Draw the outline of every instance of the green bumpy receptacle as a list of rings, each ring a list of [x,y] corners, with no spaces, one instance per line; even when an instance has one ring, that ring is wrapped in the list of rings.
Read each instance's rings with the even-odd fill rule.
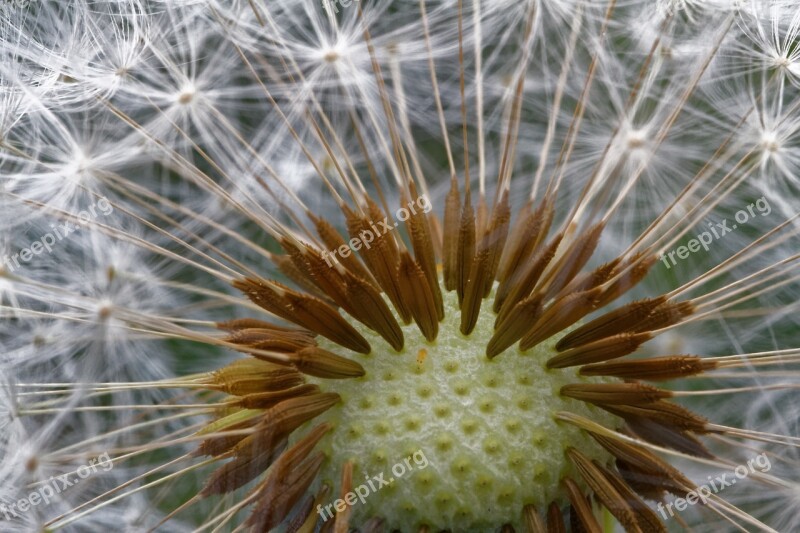
[[[541,511],[554,500],[567,501],[559,480],[568,475],[579,481],[563,452],[570,446],[605,463],[611,457],[584,432],[553,419],[554,412],[571,411],[613,428],[615,417],[597,408],[559,395],[560,388],[568,383],[601,381],[578,376],[576,369],[547,370],[544,362],[555,354],[553,338],[521,354],[515,347],[489,361],[484,350],[492,335],[495,315],[484,310],[470,336],[460,334],[457,295],[452,292],[444,294],[445,316],[435,343],[428,343],[414,324],[403,327],[405,347],[402,353],[393,352],[378,335],[359,324],[354,324],[373,346],[371,355],[350,355],[367,370],[363,378],[322,383],[323,389],[338,392],[343,401],[313,422],[328,421],[335,427],[318,447],[328,455],[320,477],[334,488],[329,505],[340,497],[341,466],[350,459],[354,464],[353,487],[363,484],[371,493],[353,505],[351,523],[356,525],[375,515],[385,518],[387,530],[411,531],[423,523],[436,530],[489,531],[508,522],[520,529],[523,506],[533,504]],[[374,492],[367,481],[382,475],[392,485],[380,487],[373,479]],[[319,339],[322,348],[341,353],[341,348],[324,339]]]

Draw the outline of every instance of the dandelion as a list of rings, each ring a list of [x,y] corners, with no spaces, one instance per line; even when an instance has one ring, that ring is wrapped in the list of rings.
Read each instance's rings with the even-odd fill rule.
[[[798,235],[795,159],[798,96],[794,68],[797,16],[786,2],[753,3],[571,1],[555,2],[375,1],[328,9],[318,2],[37,3],[5,12],[0,42],[3,101],[0,141],[2,255],[18,253],[54,225],[81,222],[80,213],[102,198],[114,209],[85,223],[73,238],[15,268],[0,264],[4,383],[0,389],[0,522],[4,531],[351,531],[665,531],[674,527],[782,531],[796,529],[797,475]],[[31,504],[30,494],[50,479],[67,477],[101,454],[115,467],[64,487],[44,504]],[[704,493],[714,477],[749,464],[738,485]],[[687,257],[665,269],[662,254],[684,248]],[[756,470],[746,461],[759,453],[770,465]],[[691,237],[713,230],[702,249]],[[426,468],[407,473],[421,456]]]

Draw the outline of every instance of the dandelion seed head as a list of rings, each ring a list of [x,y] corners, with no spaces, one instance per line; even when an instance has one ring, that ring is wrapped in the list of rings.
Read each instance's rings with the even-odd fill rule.
[[[19,429],[9,427],[16,424],[18,419],[17,412],[17,407],[16,388],[14,382],[7,378],[0,386],[0,435],[3,435],[2,442],[6,445],[13,438],[12,435]]]
[[[630,149],[636,149],[641,148],[644,144],[646,140],[646,132],[641,130],[632,130],[628,132],[626,138],[627,144]]]
[[[64,173],[67,177],[68,180],[75,182],[76,185],[80,185],[83,180],[91,177],[96,170],[94,167],[94,161],[80,147],[76,147],[73,160],[64,164]]]
[[[335,63],[344,60],[348,54],[347,45],[341,41],[330,46],[326,46],[320,50],[320,58],[327,63]]]
[[[778,152],[781,148],[776,132],[772,131],[763,131],[761,139],[761,146],[765,152],[773,153]]]
[[[185,105],[189,105],[193,100],[196,96],[196,88],[191,84],[185,86],[180,90],[176,96],[176,100],[178,104]]]
[[[33,483],[111,449],[115,469],[26,516],[19,530],[314,530],[316,505],[335,501],[358,484],[423,449],[430,466],[408,474],[336,519],[336,529],[371,530],[381,515],[390,529],[485,530],[548,521],[541,529],[601,530],[594,508],[608,510],[620,529],[659,532],[677,522],[662,523],[654,502],[684,494],[714,472],[762,450],[774,457],[774,480],[720,494],[715,517],[702,505],[682,515],[689,527],[712,520],[727,527],[797,529],[797,461],[797,237],[798,147],[797,7],[791,2],[660,1],[377,1],[327,11],[317,2],[123,2],[106,3],[38,2],[0,27],[0,250],[13,257],[104,197],[115,207],[46,252],[30,250],[19,269],[0,271],[0,372],[13,383],[7,398],[0,393],[0,501],[15,501]],[[404,220],[397,208],[424,198],[430,209]]]

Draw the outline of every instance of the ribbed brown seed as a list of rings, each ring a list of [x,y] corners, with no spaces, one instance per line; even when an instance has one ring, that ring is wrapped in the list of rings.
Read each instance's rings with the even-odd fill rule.
[[[633,488],[641,495],[654,501],[662,501],[664,497],[664,492],[667,491],[679,497],[685,497],[688,492],[698,487],[679,471],[664,464],[669,471],[666,475],[657,472],[650,468],[644,468],[638,465],[618,459],[616,462],[617,470],[629,486]],[[713,459],[713,455],[709,455],[708,459]],[[632,433],[631,436],[637,437]]]
[[[226,342],[260,350],[288,353],[316,344],[313,338],[300,332],[287,332],[261,328],[249,328],[235,331],[223,339]],[[259,357],[258,353],[242,349],[241,351],[248,353],[252,353],[255,357]]]
[[[564,523],[561,511],[557,504],[554,502],[549,505],[547,516],[547,533],[566,533],[566,527]]]
[[[684,318],[694,313],[694,305],[690,302],[666,302],[657,308],[631,330],[637,332],[641,332],[652,331],[670,326],[678,323]]]
[[[443,273],[445,288],[449,291],[455,290],[457,286],[457,263],[458,259],[457,255],[461,204],[457,181],[455,176],[451,176],[450,188],[445,201],[443,237]]]
[[[509,524],[505,524],[500,528],[500,533],[515,533],[514,527]]]
[[[284,275],[298,285],[301,289],[330,304],[333,303],[325,293],[299,269],[289,255],[273,254],[272,261]]]
[[[385,220],[388,224],[388,216],[384,211],[373,199],[368,196],[364,196],[363,198],[366,203],[368,215],[373,224],[378,221]],[[382,228],[381,236],[384,237],[387,244],[387,252],[391,254],[393,263],[399,262],[399,253],[401,248],[398,244],[393,233]],[[396,224],[390,226],[391,230],[395,228]]]
[[[205,496],[233,491],[246,484],[268,468],[284,449],[287,441],[286,437],[299,426],[330,408],[339,399],[337,394],[320,393],[285,400],[266,411],[254,428],[253,434],[245,437],[231,449],[232,460],[215,471],[199,495]]]
[[[467,189],[461,212],[458,234],[456,274],[456,290],[458,297],[459,307],[462,304],[466,291],[473,262],[475,258],[476,237],[475,230],[475,216],[469,189]]]
[[[337,270],[328,264],[319,252],[304,243],[299,243],[300,247],[296,246],[288,239],[284,238],[279,242],[291,258],[297,268],[325,294],[330,299],[349,313],[353,315],[351,307],[346,298],[346,289],[343,277]]]
[[[216,327],[221,330],[234,332],[245,329],[266,329],[286,333],[292,333],[305,336],[311,339],[315,336],[312,332],[302,328],[281,326],[262,320],[251,318],[240,318],[216,323]]]
[[[317,298],[294,291],[276,282],[270,282],[281,288],[284,294],[280,294],[272,287],[264,281],[250,278],[242,280],[234,280],[233,285],[242,292],[252,301],[275,315],[315,332],[345,347],[360,353],[368,353],[372,350],[365,338],[356,330],[333,308]]]
[[[678,430],[702,433],[708,432],[707,424],[705,419],[683,407],[664,400],[642,405],[612,405],[596,402],[591,402],[608,411],[627,420],[631,417],[648,419],[664,426],[671,426]]]
[[[414,209],[406,223],[409,235],[416,260],[424,272],[436,306],[438,320],[441,321],[444,317],[444,310],[442,293],[439,285],[435,254],[428,217],[423,210]],[[415,184],[411,181],[409,185],[414,204],[418,206],[420,197],[417,193]]]
[[[329,520],[324,522],[320,525],[318,531],[316,528],[312,531],[316,533],[333,533],[334,526],[335,522],[334,520]],[[252,532],[255,533],[257,532]]]
[[[556,295],[575,277],[591,258],[600,240],[605,224],[601,222],[596,224],[577,237],[571,244],[569,248],[561,257],[553,269],[554,275],[547,283],[545,293],[547,299]]]
[[[548,533],[544,522],[533,505],[526,505],[523,510],[523,518],[526,528],[527,533]]]
[[[562,351],[631,330],[642,321],[659,306],[666,302],[666,297],[661,296],[656,298],[635,301],[607,313],[579,327],[562,338],[556,345],[556,350]]]
[[[288,354],[301,348],[294,343],[279,339],[265,339],[264,341],[253,345],[242,345],[238,350],[243,353],[248,353],[255,357],[270,361],[273,359],[260,352],[265,351]],[[228,338],[224,338],[225,342],[232,342],[235,340]]]
[[[340,396],[335,393],[317,393],[291,398],[279,403],[265,413],[263,425],[266,432],[281,435],[287,435],[296,429],[302,424],[312,419],[326,411],[341,400]]]
[[[499,311],[500,306],[511,288],[521,276],[525,266],[532,261],[543,242],[549,230],[549,222],[552,218],[552,210],[547,202],[543,201],[533,212],[531,201],[523,208],[511,233],[501,259],[497,278],[500,283],[497,293],[500,301],[495,301],[495,312]]]
[[[574,448],[569,448],[566,453],[588,486],[590,487],[597,498],[621,524],[627,532],[642,533],[632,509],[615,488],[613,484],[607,480],[602,471],[588,458]]]
[[[570,505],[568,509],[569,519],[568,517],[569,527],[571,533],[588,533],[588,531],[583,525],[579,517],[575,508]]]
[[[617,258],[596,268],[592,271],[578,274],[562,289],[556,298],[572,293],[591,289],[601,285],[610,279],[621,261],[621,258]]]
[[[282,328],[259,328],[248,328],[238,329],[232,332],[225,341],[249,346],[258,346],[265,342],[273,340],[280,340],[293,345],[298,348],[315,344],[314,337],[304,330],[294,330]]]
[[[519,340],[529,329],[531,325],[537,321],[542,311],[542,300],[541,295],[536,294],[528,297],[519,302],[509,314],[498,324],[494,333],[487,345],[486,350],[487,357],[492,358],[500,354]]]
[[[381,255],[377,262],[383,262],[386,269],[389,274],[388,284],[391,289],[384,287],[384,289],[400,315],[408,323],[411,312],[403,298],[400,288],[400,281],[397,275],[397,267],[400,263],[400,250],[404,247],[399,245],[392,231],[387,231],[385,227],[379,228],[381,234],[375,237],[375,252]],[[367,211],[373,224],[377,221],[383,221],[392,229],[397,227],[398,222],[390,223],[389,218],[380,206],[370,198],[366,196]],[[393,295],[397,300],[392,300]]]
[[[285,447],[287,435],[302,424],[328,409],[339,397],[334,394],[315,394],[283,401],[265,412],[254,429],[254,433],[243,438],[233,446],[230,452],[234,459],[217,469],[211,476],[199,494],[202,497],[234,491],[252,480],[266,470],[281,453]]]
[[[495,297],[495,307],[498,311],[498,320],[503,319],[513,308],[518,302],[531,294],[534,287],[538,282],[542,274],[554,256],[564,234],[558,234],[524,266],[509,279],[506,293],[501,295],[502,284]]]
[[[396,350],[400,351],[405,343],[403,333],[394,315],[379,292],[371,285],[353,275],[347,277],[347,296],[354,308],[359,310],[362,322],[375,331]]]
[[[209,438],[202,441],[192,455],[197,457],[202,456],[207,456],[216,457],[228,452],[249,435],[243,433],[233,435],[223,435]],[[235,432],[248,430],[260,422],[260,417],[255,417],[226,427],[219,432]]]
[[[442,223],[438,216],[435,212],[430,212],[426,214],[431,234],[431,237],[435,258],[443,258],[443,230]],[[439,271],[437,265],[437,272]]]
[[[477,237],[478,236],[483,235],[487,228],[489,220],[489,211],[485,195],[480,193],[476,206],[475,223]]]
[[[616,460],[615,465],[621,477],[625,480],[627,484],[643,497],[652,501],[663,501],[665,491],[664,478],[653,473],[644,471],[621,460]]]
[[[353,463],[350,460],[344,463],[342,470],[342,474],[340,487],[340,497],[343,501],[349,492],[350,493],[352,489]],[[351,506],[347,505],[344,512],[337,512],[334,525],[334,533],[347,533],[349,530],[349,523],[352,510]]]
[[[317,529],[317,524],[319,521],[319,517],[317,513],[313,511],[307,518],[300,528],[294,533],[314,533],[320,531],[325,531],[326,526],[329,522],[323,523],[321,527]],[[314,499],[313,508],[316,509],[317,505],[323,505],[330,501],[331,497],[330,495],[331,491],[330,485],[323,483],[321,487],[315,494]]]
[[[533,213],[533,200],[528,200],[517,212],[517,218],[511,226],[506,247],[505,247],[499,263],[497,278],[501,283],[509,276],[511,272],[517,268],[520,262],[529,258],[532,253],[535,242],[535,237],[531,238],[537,232],[535,226],[532,225]]]
[[[486,298],[492,290],[502,256],[508,241],[511,213],[508,191],[505,191],[497,204],[493,214],[491,230],[483,236],[490,251],[490,275],[485,285],[483,297]]]
[[[654,381],[667,380],[695,375],[716,368],[717,363],[713,361],[705,361],[698,356],[686,355],[678,355],[623,361],[612,361],[587,365],[580,368],[580,374],[587,376],[611,376],[623,379],[638,379]]]
[[[398,333],[402,340],[402,333],[396,320],[383,299],[372,284],[347,269],[340,273],[334,268],[327,266],[324,259],[313,249],[306,247],[304,254],[291,244],[286,241],[283,245],[294,259],[299,268],[305,269],[309,277],[338,305],[357,320],[382,335],[393,345],[397,342]],[[360,296],[358,300],[354,300],[354,296]]]
[[[287,293],[285,297],[292,311],[295,318],[300,324],[341,345],[354,351],[365,354],[371,352],[371,347],[366,339],[352,326],[332,307],[315,298],[296,293]]]
[[[604,306],[611,302],[629,290],[640,282],[648,273],[652,267],[658,260],[656,256],[648,256],[643,258],[638,254],[631,258],[628,262],[618,267],[611,277],[615,277],[617,273],[621,272],[630,265],[633,265],[627,273],[621,276],[607,287],[601,298],[601,305]]]
[[[315,533],[333,533],[333,520],[328,520],[327,522],[323,522],[322,525],[319,526],[319,530],[315,529],[311,530]],[[255,531],[252,533],[256,533]]]
[[[695,437],[687,431],[671,425],[665,424],[660,419],[651,419],[631,416],[626,419],[629,427],[640,438],[657,445],[673,449],[693,456],[709,458],[713,458],[713,454]]]
[[[399,263],[399,251],[393,235],[378,222],[388,223],[388,219],[376,204],[370,203],[368,207],[368,216],[376,215],[372,222],[350,210],[346,210],[347,226],[351,238],[357,238],[365,244],[360,248],[359,253],[369,269],[400,315],[404,323],[410,323],[411,315],[407,305],[400,296],[399,282],[397,278],[397,267]],[[370,234],[374,237],[372,243],[367,243],[363,237]]]
[[[343,245],[348,244],[341,235],[328,221],[323,218],[315,216],[313,213],[308,213],[315,226],[317,233],[327,247],[329,254],[337,250]],[[344,257],[337,253],[335,259],[342,263],[347,269],[363,279],[377,288],[377,283],[364,265],[359,260],[357,255],[351,253]]]
[[[564,349],[569,346],[578,346],[592,342],[597,343],[596,346],[602,346],[602,341],[595,339],[603,339],[611,336],[620,331],[631,334],[638,333],[642,334],[669,326],[677,323],[685,317],[691,315],[694,311],[693,305],[689,302],[673,302],[663,301],[663,296],[652,300],[644,300],[630,304],[598,318],[583,326],[566,336],[567,342],[557,344],[557,349]],[[579,352],[580,348],[572,348]]]
[[[280,390],[301,385],[305,381],[302,375],[295,368],[281,366],[256,359],[245,358],[234,361],[215,371],[211,375],[212,382],[219,386],[221,390],[227,394],[238,396],[244,396],[250,394]]]
[[[383,299],[372,284],[347,269],[340,273],[334,268],[329,267],[316,250],[305,246],[305,253],[301,253],[296,247],[287,241],[281,243],[299,267],[305,270],[309,277],[338,305],[354,318],[383,337],[397,350],[401,349],[403,344],[403,334],[397,321]]]
[[[315,346],[308,346],[292,354],[291,357],[292,364],[305,374],[317,377],[329,379],[344,379],[358,377],[365,375],[365,370],[359,363],[333,353]]]
[[[597,308],[597,299],[601,291],[600,287],[580,293],[574,293],[552,303],[542,314],[539,319],[522,339],[520,343],[520,348],[525,351],[573,324]]]
[[[599,464],[595,463],[598,468],[604,475],[624,501],[629,505],[633,512],[638,526],[645,533],[666,533],[666,528],[663,523],[657,516],[653,510],[635,493],[617,473]]]
[[[213,472],[198,495],[202,498],[232,492],[247,484],[268,469],[284,450],[287,442],[285,438],[277,438],[270,442],[268,447],[262,438],[259,446],[255,446],[254,436],[249,436],[235,445],[232,453],[236,454],[232,460],[224,464]]]
[[[635,334],[625,333],[601,339],[563,352],[547,361],[548,368],[562,368],[616,359],[632,353],[638,349],[640,345],[652,338],[650,333],[641,333]]]
[[[486,297],[492,288],[498,262],[506,241],[510,216],[508,202],[508,195],[506,191],[493,214],[486,230],[477,244],[476,253],[472,263],[463,302],[461,306],[461,319],[460,330],[462,334],[467,335],[474,329],[481,307],[482,299]]]
[[[345,270],[341,273],[335,269],[327,266],[324,260],[315,250],[307,248],[304,254],[300,253],[296,248],[289,243],[284,243],[284,247],[289,251],[299,268],[304,268],[310,279],[314,280],[330,297],[338,305],[357,320],[371,329],[379,333],[396,349],[402,349],[402,332],[393,314],[373,285],[349,270]]]
[[[621,439],[617,439],[589,431],[589,435],[603,447],[620,461],[629,466],[636,472],[645,473],[648,477],[647,482],[661,491],[666,490],[679,494],[692,485],[690,481],[679,471],[667,463],[661,458],[645,448],[631,443]]]
[[[564,485],[567,490],[567,494],[573,509],[584,530],[590,533],[603,533],[602,529],[594,517],[592,509],[586,497],[574,481],[569,478],[564,478]]]
[[[285,527],[285,533],[298,533],[306,523],[309,518],[317,515],[317,513],[313,512],[314,506],[314,498],[310,493],[303,499],[296,512],[292,514],[292,518],[287,523]]]
[[[622,404],[634,405],[652,403],[662,399],[672,397],[672,392],[639,383],[577,383],[562,386],[560,394],[571,398],[594,403],[602,403],[607,405]]]
[[[263,484],[255,489],[258,499],[251,514],[245,523],[253,532],[268,531],[282,523],[296,503],[306,491],[318,474],[325,457],[322,452],[310,453],[331,426],[327,424],[320,424],[305,437],[288,450],[276,461]]]
[[[478,253],[471,262],[472,265],[461,303],[460,332],[464,335],[469,335],[476,325],[481,306],[483,294],[483,289],[487,280],[491,281],[489,263],[490,259],[488,250],[484,249],[478,251]]]
[[[281,401],[291,398],[308,394],[320,393],[320,389],[317,385],[309,384],[306,384],[277,391],[273,391],[250,394],[240,398],[234,405],[246,409],[266,409],[272,407]]]
[[[414,320],[427,340],[431,341],[435,340],[438,334],[438,316],[434,299],[424,273],[421,268],[408,252],[404,251],[401,255],[398,277],[403,281],[401,285],[401,295],[408,303]]]

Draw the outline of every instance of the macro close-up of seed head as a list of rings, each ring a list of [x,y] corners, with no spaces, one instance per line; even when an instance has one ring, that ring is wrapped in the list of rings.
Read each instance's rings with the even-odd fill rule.
[[[800,531],[800,179],[800,8],[794,0],[291,0],[24,0],[0,6],[0,532],[261,532],[322,533]]]

